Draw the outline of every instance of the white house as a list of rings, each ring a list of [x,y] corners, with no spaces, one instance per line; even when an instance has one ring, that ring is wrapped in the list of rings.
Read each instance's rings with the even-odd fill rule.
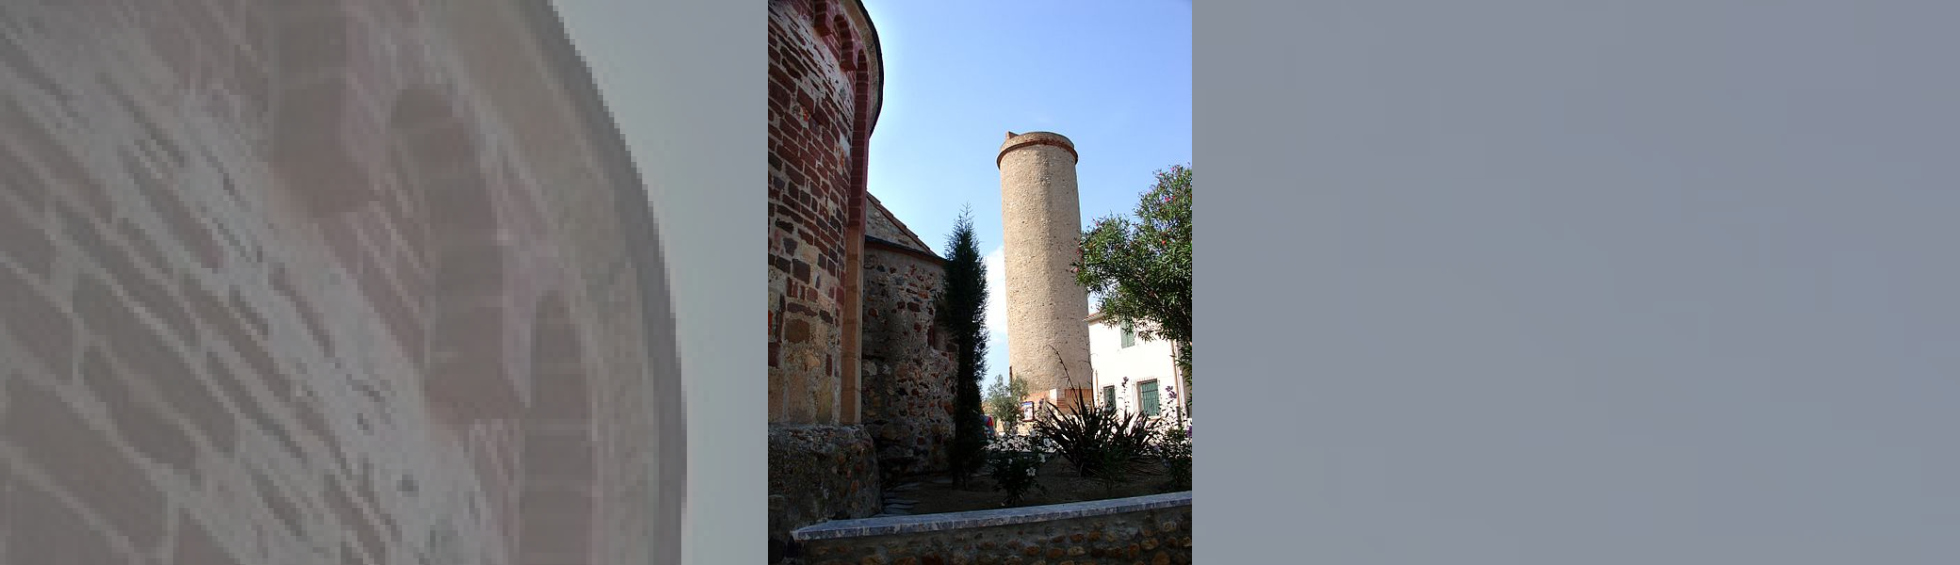
[[[1152,417],[1171,418],[1188,414],[1176,360],[1174,344],[1168,341],[1141,339],[1130,329],[1107,319],[1099,312],[1084,320],[1089,324],[1090,347],[1096,399],[1105,406],[1113,406],[1126,413],[1139,412]]]

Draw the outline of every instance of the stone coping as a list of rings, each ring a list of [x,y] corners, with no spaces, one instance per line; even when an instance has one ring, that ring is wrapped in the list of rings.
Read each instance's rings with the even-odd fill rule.
[[[797,529],[791,533],[792,540],[805,541],[931,532],[1012,525],[1153,510],[1191,505],[1191,491],[1177,492],[1144,496],[1027,507],[830,521]]]
[[[1070,154],[1072,158],[1079,163],[1079,156],[1071,140],[1064,136],[1051,132],[1038,131],[1019,134],[1008,132],[1005,140],[997,155],[997,168],[1006,154],[1022,147],[1034,145],[1046,145],[1061,148]]]

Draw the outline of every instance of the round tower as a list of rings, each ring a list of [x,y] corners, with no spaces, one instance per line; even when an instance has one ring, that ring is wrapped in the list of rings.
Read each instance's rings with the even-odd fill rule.
[[[1062,399],[1072,390],[1087,390],[1093,386],[1087,323],[1088,291],[1076,281],[1071,265],[1080,257],[1078,244],[1081,228],[1076,170],[1078,156],[1071,140],[1051,132],[1009,133],[997,156],[1003,202],[1009,359],[1013,378],[1028,381],[1030,393],[1066,407]]]

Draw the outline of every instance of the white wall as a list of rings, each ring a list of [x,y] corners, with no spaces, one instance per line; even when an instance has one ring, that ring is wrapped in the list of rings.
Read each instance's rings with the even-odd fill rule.
[[[1173,343],[1137,338],[1131,347],[1122,347],[1120,326],[1103,323],[1090,323],[1089,328],[1092,366],[1094,370],[1096,399],[1100,403],[1104,386],[1115,386],[1117,390],[1117,407],[1127,412],[1138,410],[1137,383],[1154,379],[1160,382],[1159,402],[1167,416],[1173,403],[1168,393],[1175,389],[1179,395],[1176,401],[1180,407],[1183,400],[1182,382],[1177,377]],[[1126,387],[1124,381],[1127,376],[1128,382]]]

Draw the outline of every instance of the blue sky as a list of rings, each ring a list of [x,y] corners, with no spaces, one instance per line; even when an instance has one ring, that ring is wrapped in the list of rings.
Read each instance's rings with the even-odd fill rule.
[[[1127,214],[1160,169],[1191,162],[1191,6],[1188,1],[1146,0],[1093,2],[864,0],[881,42],[886,76],[883,107],[870,144],[868,189],[922,238],[943,255],[946,237],[963,205],[971,205],[982,250],[989,255],[991,297],[988,325],[992,335],[988,376],[1007,372],[1006,320],[1001,315],[1001,202],[994,158],[1006,132],[1053,131],[1072,139],[1083,157],[1077,169],[1084,222],[1115,213]]]

